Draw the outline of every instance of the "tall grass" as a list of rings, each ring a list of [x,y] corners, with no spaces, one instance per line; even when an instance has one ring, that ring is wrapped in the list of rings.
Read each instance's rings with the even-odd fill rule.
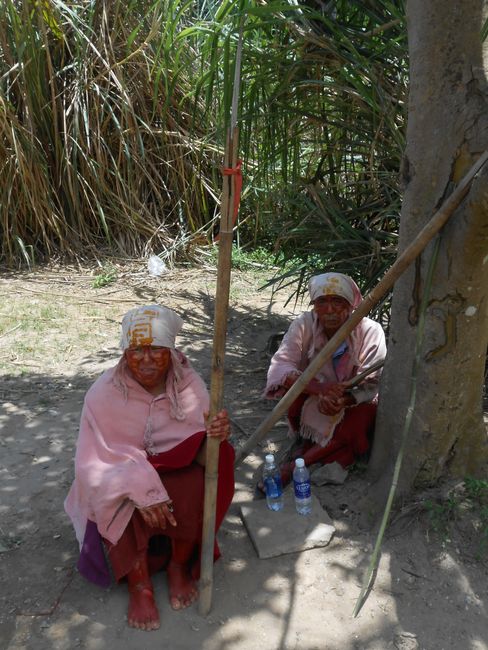
[[[280,280],[300,285],[309,273],[326,265],[352,274],[371,284],[395,249],[399,193],[397,176],[403,141],[406,70],[402,4],[382,0],[329,3],[243,0],[233,1],[121,0],[0,0],[0,161],[0,199],[1,259],[8,261],[60,254],[94,256],[104,250],[131,255],[191,248],[195,238],[207,237],[218,209],[221,183],[220,167],[231,98],[236,27],[243,13],[245,17],[245,37],[240,104],[241,154],[244,160],[245,184],[241,212],[240,243],[278,249],[295,267]]]
[[[405,137],[408,72],[406,30],[402,3],[385,1],[364,2],[356,1],[329,3],[314,2],[300,3],[300,11],[283,11],[267,22],[272,4],[254,11],[261,19],[260,29],[267,33],[268,45],[265,55],[256,50],[252,64],[255,70],[249,96],[261,106],[260,112],[247,105],[247,119],[255,123],[248,131],[261,134],[259,138],[250,136],[248,156],[254,164],[252,199],[261,223],[253,223],[255,240],[269,243],[293,265],[275,279],[279,285],[301,292],[309,275],[327,268],[350,273],[365,290],[374,285],[395,256],[401,196],[399,173]]]
[[[202,122],[203,105],[192,98],[193,80],[199,75],[197,55],[188,39],[179,42],[176,35],[189,23],[188,4],[159,0],[155,2],[85,1],[66,3],[57,0],[29,1],[0,0],[0,42],[0,221],[2,233],[1,257],[10,262],[20,255],[29,260],[29,250],[49,256],[59,252],[92,256],[109,247],[113,253],[139,254],[151,249],[171,249],[190,232],[197,231],[214,216],[216,203],[214,186],[210,180],[218,151],[202,142],[209,126],[214,131],[210,111]]]

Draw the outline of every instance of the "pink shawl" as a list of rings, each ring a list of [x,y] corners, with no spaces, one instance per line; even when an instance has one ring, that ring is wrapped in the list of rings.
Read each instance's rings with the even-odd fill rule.
[[[280,398],[286,391],[283,385],[286,376],[292,373],[302,373],[328,340],[314,312],[310,311],[302,314],[292,322],[278,350],[273,357],[269,367],[265,394],[267,398]],[[368,318],[363,318],[346,340],[347,350],[340,358],[335,369],[331,357],[314,377],[319,381],[342,382],[352,378],[380,359],[384,359],[386,355],[386,344],[383,330],[379,324]],[[343,419],[344,411],[335,416],[327,416],[319,412],[317,406],[318,396],[310,396],[306,401],[302,410],[300,428],[300,436],[312,439],[322,446],[326,445],[332,436],[336,425]],[[357,403],[371,401],[376,398],[381,371],[377,370],[354,392]]]
[[[157,473],[147,459],[147,454],[155,454],[170,450],[197,432],[205,429],[204,412],[208,410],[209,401],[207,390],[203,381],[181,352],[172,351],[173,363],[167,381],[167,392],[154,397],[135,381],[127,371],[124,358],[114,367],[103,373],[87,392],[82,412],[75,459],[75,478],[65,502],[65,508],[73,523],[78,541],[82,543],[88,519],[94,521],[101,535],[114,544],[118,541],[133,513],[135,506],[146,507],[170,498]]]

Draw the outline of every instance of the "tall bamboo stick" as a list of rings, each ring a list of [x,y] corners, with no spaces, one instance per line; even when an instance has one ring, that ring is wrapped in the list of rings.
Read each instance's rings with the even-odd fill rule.
[[[467,173],[441,207],[407,247],[378,283],[365,297],[350,317],[333,336],[305,370],[299,378],[281,399],[272,411],[241,448],[236,455],[235,465],[237,466],[276,423],[315,375],[349,334],[382,298],[415,259],[444,225],[466,195],[469,189],[471,182],[488,160],[488,151],[485,151]]]
[[[233,217],[235,194],[235,184],[232,177],[224,175],[219,236],[218,266],[215,305],[213,348],[211,376],[209,420],[221,410],[223,404],[224,366],[231,271],[231,262],[233,231]],[[211,609],[213,578],[213,560],[218,476],[219,440],[207,438],[204,509],[202,539],[200,592],[199,609],[200,615],[207,615]],[[237,163],[238,139],[237,115],[240,81],[243,28],[242,21],[237,45],[230,127],[228,132],[224,158],[224,168],[236,169]]]

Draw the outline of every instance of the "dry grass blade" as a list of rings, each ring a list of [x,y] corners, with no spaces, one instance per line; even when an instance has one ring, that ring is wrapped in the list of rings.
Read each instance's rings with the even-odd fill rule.
[[[9,263],[22,258],[28,249],[39,258],[59,252],[73,255],[112,248],[130,256],[169,249],[213,218],[215,211],[215,192],[210,192],[215,146],[206,151],[202,125],[190,116],[194,106],[189,93],[195,56],[184,40],[174,49],[178,35],[190,22],[188,2],[140,2],[129,11],[120,1],[103,6],[99,3],[65,3],[55,0],[48,5],[35,4],[28,13],[25,4],[4,0],[0,3],[6,16],[0,28],[0,125],[0,139],[2,194],[0,224],[4,234],[0,256]],[[189,137],[191,121],[196,139]]]

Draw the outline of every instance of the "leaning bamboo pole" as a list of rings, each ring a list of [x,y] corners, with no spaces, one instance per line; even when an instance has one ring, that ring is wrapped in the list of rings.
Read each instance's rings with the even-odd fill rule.
[[[379,282],[365,297],[350,317],[333,336],[292,386],[238,452],[236,456],[235,465],[239,465],[256,445],[277,422],[342,342],[346,339],[349,334],[393,286],[398,279],[423,250],[444,225],[466,195],[473,180],[488,160],[488,151],[485,151],[478,159],[440,208],[401,254]]]
[[[362,587],[353,611],[353,618],[357,616],[366,601],[373,586],[380,557],[381,546],[393,503],[397,487],[415,407],[417,391],[417,376],[421,361],[421,348],[423,342],[427,307],[430,297],[434,270],[436,265],[441,240],[437,239],[434,246],[427,273],[418,318],[414,357],[411,375],[409,402],[402,430],[400,446],[394,466],[393,477],[372,555],[367,569],[364,575]]]
[[[224,375],[224,366],[231,273],[231,266],[233,231],[233,218],[237,189],[233,177],[224,172],[219,237],[218,263],[214,318],[214,330],[211,375],[209,420],[222,409],[223,403]],[[203,520],[199,612],[203,615],[207,615],[211,609],[213,579],[213,563],[218,475],[219,443],[215,438],[207,438],[204,508]],[[238,135],[237,116],[240,80],[243,29],[242,22],[237,46],[230,127],[227,136],[224,158],[224,170],[237,170]]]

